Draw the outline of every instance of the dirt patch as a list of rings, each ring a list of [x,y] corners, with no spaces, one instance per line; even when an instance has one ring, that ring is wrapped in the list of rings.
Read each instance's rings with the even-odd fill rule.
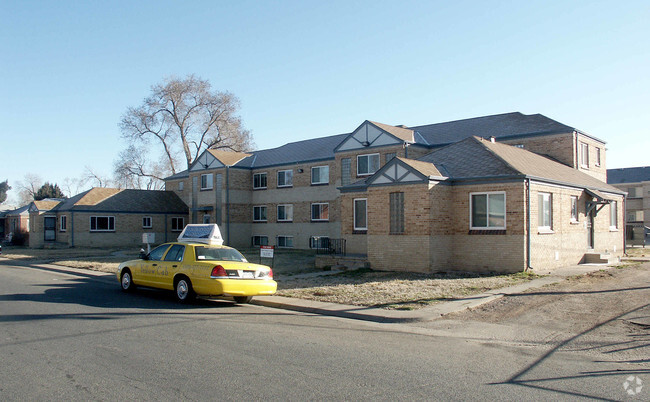
[[[445,273],[429,274],[382,272],[363,269],[334,275],[278,281],[278,295],[327,302],[364,306],[381,307],[393,309],[413,310],[443,301],[453,300],[495,289],[513,285],[539,277],[532,274],[486,275],[467,273]]]
[[[445,317],[448,322],[461,321],[469,328],[485,337],[504,338],[538,344],[561,344],[561,350],[599,354],[601,359],[628,361],[650,361],[650,335],[648,331],[650,312],[650,263],[636,263],[568,278],[561,282],[513,295],[509,295],[475,309],[452,314]]]

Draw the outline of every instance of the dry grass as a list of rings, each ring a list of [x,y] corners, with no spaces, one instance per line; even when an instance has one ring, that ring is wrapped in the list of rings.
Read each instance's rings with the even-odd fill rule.
[[[643,247],[627,247],[626,252],[627,256],[636,258],[643,257],[650,258],[650,244],[649,246]]]
[[[536,278],[535,274],[483,275],[467,273],[425,274],[408,273],[380,272],[365,269],[328,276],[303,279],[291,279],[279,282],[278,295],[335,303],[409,310],[421,308],[442,301],[458,299],[490,290],[513,285]]]

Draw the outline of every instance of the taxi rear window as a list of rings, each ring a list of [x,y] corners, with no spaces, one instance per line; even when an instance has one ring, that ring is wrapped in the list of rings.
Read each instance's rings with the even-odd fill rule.
[[[247,262],[244,256],[235,249],[223,248],[218,248],[202,246],[195,246],[196,260],[217,261],[226,261]]]

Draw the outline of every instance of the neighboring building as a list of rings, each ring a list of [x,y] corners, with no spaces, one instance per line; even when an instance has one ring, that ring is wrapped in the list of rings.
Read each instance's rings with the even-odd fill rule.
[[[612,169],[607,169],[607,182],[613,186],[627,192],[626,212],[627,234],[627,238],[631,244],[644,244],[649,240],[650,234],[650,166],[638,167]]]
[[[331,245],[334,239],[344,239],[348,252],[366,255],[372,267],[379,269],[429,271],[452,269],[518,271],[528,266],[546,268],[581,262],[588,251],[621,253],[624,249],[622,231],[617,233],[624,193],[606,184],[605,143],[576,129],[538,114],[509,113],[451,122],[412,127],[396,126],[366,121],[351,133],[291,143],[277,148],[246,153],[208,150],[201,154],[188,170],[166,178],[166,189],[176,192],[190,208],[191,223],[207,222],[220,224],[227,244],[239,247],[266,245],[305,249]],[[538,202],[542,204],[541,224],[535,226]],[[476,137],[491,138],[500,144],[480,140]]]
[[[127,190],[108,188],[94,188],[65,200],[52,200],[34,201],[29,206],[31,233],[29,244],[32,248],[56,245],[89,247],[142,246],[142,233],[154,233],[156,243],[175,240],[188,220],[188,207],[175,193],[167,191]]]
[[[25,205],[25,206],[12,210],[0,213],[0,224],[2,227],[0,231],[1,236],[0,240],[10,240],[14,234],[20,231],[28,233],[29,231],[29,210],[28,212],[29,205]]]

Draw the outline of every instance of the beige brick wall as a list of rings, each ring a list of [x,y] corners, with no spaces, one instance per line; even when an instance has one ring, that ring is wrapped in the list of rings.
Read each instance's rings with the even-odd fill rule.
[[[579,170],[592,176],[604,182],[607,182],[606,165],[606,151],[605,144],[581,134],[577,134],[576,155],[576,166]],[[589,163],[587,169],[580,164],[580,149],[581,151],[580,143],[585,143],[588,145],[589,159]],[[599,165],[597,162],[597,150],[600,149],[601,160]]]
[[[155,233],[155,244],[160,244],[167,241],[175,241],[180,232],[171,232],[171,217],[181,217],[188,223],[188,215],[138,214],[87,213],[78,212],[72,213],[67,212],[57,214],[56,243],[79,247],[115,247],[132,246],[136,248],[142,247],[142,233]],[[115,231],[109,232],[90,232],[90,216],[115,216]],[[37,248],[44,246],[43,220],[44,216],[53,216],[49,213],[35,215],[34,226],[37,231],[33,241],[30,241],[30,247]],[[152,217],[152,229],[146,229],[142,227],[142,219],[146,216]],[[62,215],[67,215],[67,229],[64,233],[60,231],[60,220]]]
[[[549,155],[558,161],[572,167],[576,167],[575,152],[575,138],[573,132],[553,135],[548,135],[498,141],[511,145],[523,145],[526,150],[543,155]]]
[[[586,202],[592,199],[581,190],[533,183],[531,187],[531,266],[536,270],[554,269],[563,266],[578,264],[582,261],[585,253],[589,252],[586,210]],[[594,252],[603,253],[607,251],[612,253],[616,256],[621,256],[623,252],[623,230],[621,224],[623,216],[622,207],[622,197],[615,197],[618,201],[618,215],[619,229],[610,229],[610,206],[605,206],[596,216],[594,222]],[[538,216],[539,205],[538,196],[539,192],[552,194],[552,234],[539,229]],[[578,222],[571,220],[571,196],[578,196]]]

